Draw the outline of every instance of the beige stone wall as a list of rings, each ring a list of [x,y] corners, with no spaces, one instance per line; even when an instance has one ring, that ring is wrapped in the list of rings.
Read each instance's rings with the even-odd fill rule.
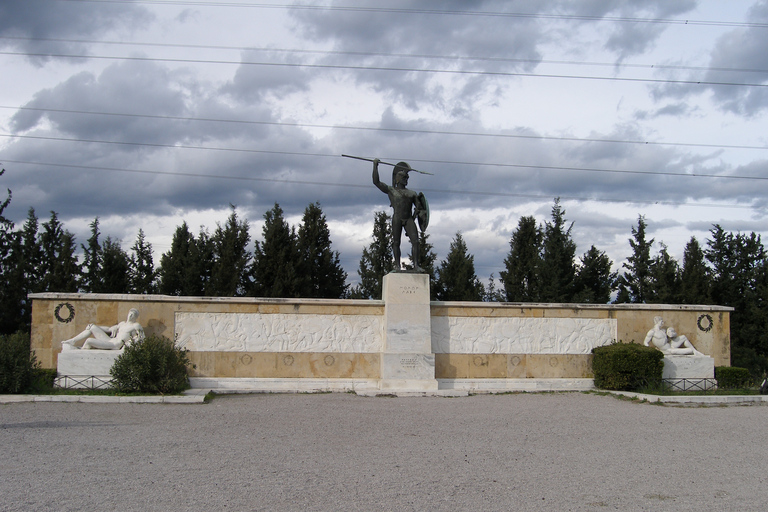
[[[90,323],[110,326],[125,319],[129,310],[134,307],[140,311],[140,322],[148,333],[173,337],[175,312],[241,313],[329,315],[384,315],[384,303],[380,301],[285,299],[205,298],[127,295],[57,294],[33,294],[31,346],[44,368],[55,368],[62,341],[82,331]],[[641,343],[653,325],[653,316],[660,316],[679,333],[687,336],[697,349],[713,357],[717,366],[730,365],[729,308],[712,306],[615,305],[449,303],[432,302],[431,316],[616,319],[618,341]],[[303,378],[349,378],[380,379],[380,355],[375,353],[285,352],[265,352],[209,351],[189,353],[196,367],[191,374],[196,377]],[[435,378],[591,378],[591,355],[585,354],[435,354]],[[74,317],[70,319],[68,304],[74,309]]]

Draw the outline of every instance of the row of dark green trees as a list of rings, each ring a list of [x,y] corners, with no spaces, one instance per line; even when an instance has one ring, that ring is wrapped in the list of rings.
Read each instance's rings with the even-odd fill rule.
[[[185,222],[176,228],[170,248],[155,265],[152,248],[141,229],[128,253],[117,239],[101,236],[98,217],[91,224],[90,238],[78,246],[73,235],[63,227],[55,212],[41,224],[32,208],[20,229],[1,215],[11,201],[11,191],[0,206],[0,334],[30,327],[30,305],[26,295],[36,292],[151,293],[185,296],[234,296],[380,299],[382,277],[393,269],[391,218],[384,212],[374,213],[372,242],[363,249],[358,268],[359,283],[350,288],[337,251],[333,251],[326,219],[319,204],[308,204],[298,227],[289,226],[278,204],[265,213],[261,240],[257,240],[251,253],[248,220],[239,218],[234,206],[228,219],[211,233],[203,227],[194,235]],[[420,267],[430,275],[432,299],[439,300],[577,303],[609,303],[719,304],[736,308],[731,317],[732,364],[749,368],[757,376],[768,369],[768,263],[760,235],[727,232],[715,224],[703,246],[693,236],[685,247],[682,263],[675,260],[661,241],[654,252],[655,240],[647,238],[645,219],[640,215],[629,239],[632,252],[618,273],[606,253],[593,246],[577,258],[572,232],[573,224],[566,221],[564,210],[556,198],[551,211],[551,219],[540,225],[533,216],[522,217],[513,232],[503,271],[484,286],[476,274],[474,261],[460,232],[455,235],[447,255],[439,264],[427,234],[421,233]]]

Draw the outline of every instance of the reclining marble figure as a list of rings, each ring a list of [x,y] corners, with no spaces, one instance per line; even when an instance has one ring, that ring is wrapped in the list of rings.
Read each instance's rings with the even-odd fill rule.
[[[657,348],[666,355],[681,355],[704,356],[706,355],[696,349],[685,335],[678,335],[673,327],[669,327],[666,331],[661,327],[665,324],[661,316],[656,316],[654,319],[654,326],[648,333],[644,341],[644,346],[650,346],[651,341],[656,348]]]
[[[86,329],[79,334],[72,338],[61,342],[62,350],[83,349],[94,349],[117,350],[129,345],[133,342],[142,340],[145,337],[143,328],[137,321],[139,314],[138,309],[132,308],[129,312],[126,321],[122,321],[112,327],[100,326],[93,324],[89,324]]]

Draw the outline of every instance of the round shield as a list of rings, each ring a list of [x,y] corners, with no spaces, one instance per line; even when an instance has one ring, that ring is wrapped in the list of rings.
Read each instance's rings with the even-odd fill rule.
[[[418,195],[418,201],[420,205],[418,216],[418,223],[421,231],[425,232],[428,226],[430,218],[430,213],[429,204],[424,194],[420,192]]]

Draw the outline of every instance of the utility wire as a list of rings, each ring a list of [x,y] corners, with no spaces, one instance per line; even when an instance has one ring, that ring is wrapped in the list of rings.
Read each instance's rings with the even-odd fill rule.
[[[646,145],[714,148],[715,149],[736,149],[767,150],[768,146],[711,144],[637,140],[609,139],[570,137],[557,137],[551,136],[480,132],[466,132],[442,130],[415,129],[338,125],[243,120],[216,118],[203,118],[180,116],[159,115],[112,112],[101,112],[65,109],[0,105],[0,109],[94,115],[142,118],[182,121],[209,122],[289,127],[375,131],[403,133],[468,136],[483,137],[491,137],[536,140],[546,140],[576,142],[589,142]]]
[[[683,177],[753,180],[759,181],[768,180],[768,176],[756,176],[726,175],[699,173],[678,173],[659,171],[649,171],[593,168],[581,167],[547,166],[541,165],[459,161],[408,158],[409,161],[415,162],[450,165],[537,169],[542,170],[554,170],[607,173],[651,175]],[[267,154],[274,154],[292,156],[338,158],[336,154],[252,149],[246,148],[232,148],[152,143],[101,140],[95,139],[77,139],[61,137],[26,135],[17,135],[0,133],[0,137],[67,142],[90,143],[180,149]]]
[[[335,183],[274,178],[266,178],[247,176],[233,176],[198,173],[160,171],[110,167],[75,165],[54,163],[3,159],[4,162],[28,165],[48,166],[69,169],[101,170],[144,174],[232,180],[281,183],[302,185],[370,189],[371,185],[366,185],[346,183]],[[669,201],[630,199],[596,198],[558,195],[562,200],[589,201],[604,203],[650,204],[660,205],[711,208],[754,209],[751,205],[701,203],[686,203]],[[513,193],[509,192],[455,190],[443,189],[421,188],[423,192],[463,195],[509,197],[514,197],[526,199],[552,199],[552,195],[546,194]],[[341,158],[335,155],[315,155]]]
[[[220,50],[278,53],[285,53],[373,57],[412,58],[435,60],[474,61],[519,64],[546,64],[606,67],[613,69],[626,68],[648,69],[733,72],[768,73],[767,69],[675,65],[661,64],[638,64],[628,63],[577,61],[491,57],[425,54],[415,54],[327,50],[318,50],[282,48],[229,46],[148,42],[136,42],[50,38],[0,36],[0,40],[15,40],[45,42],[70,43],[99,45],[133,46],[169,48]]]
[[[148,62],[171,62],[178,63],[244,65],[271,67],[306,68],[311,69],[334,69],[358,71],[382,71],[412,73],[424,73],[509,77],[550,78],[581,80],[601,80],[621,82],[710,86],[725,86],[754,87],[759,88],[768,87],[766,83],[731,82],[708,80],[682,80],[624,77],[607,77],[580,75],[568,75],[558,74],[493,71],[481,71],[449,69],[431,69],[410,67],[382,66],[362,66],[331,64],[281,63],[272,62],[239,61],[169,58],[156,58],[133,56],[78,55],[74,54],[18,52],[2,51],[0,55],[33,56],[38,57],[107,60],[118,60]]]
[[[582,21],[659,24],[762,28],[768,28],[768,23],[742,22],[656,18],[556,14],[483,11],[420,9],[344,6],[311,5],[301,4],[277,4],[171,0],[59,0],[57,1],[96,3],[121,3],[199,7],[281,9],[350,12],[409,14],[456,16],[499,17],[530,19],[550,19],[572,21]]]
[[[681,173],[627,170],[571,167],[500,163],[436,160],[409,158],[409,161],[427,163],[455,165],[523,168],[545,170],[559,170],[593,172],[654,175],[689,177],[699,177],[729,179],[768,180],[768,176],[749,176],[694,173]],[[91,139],[75,139],[59,137],[51,137],[23,135],[0,134],[1,137],[23,138],[69,142],[95,143],[180,149],[205,150],[231,152],[239,152],[263,154],[275,154],[293,156],[324,157],[336,158],[340,155],[334,154],[252,149],[212,147],[171,144],[145,143],[117,141],[110,141]]]

